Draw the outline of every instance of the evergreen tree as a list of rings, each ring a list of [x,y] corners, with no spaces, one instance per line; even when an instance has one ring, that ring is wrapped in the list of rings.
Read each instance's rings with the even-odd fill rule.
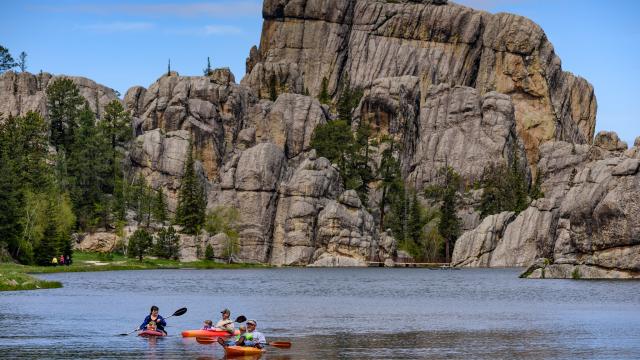
[[[203,226],[205,220],[206,198],[205,191],[196,174],[195,169],[195,165],[193,155],[193,146],[191,142],[189,146],[187,160],[185,164],[182,181],[179,193],[175,219],[176,224],[183,225],[183,233],[192,234],[198,234]]]
[[[321,83],[321,88],[320,93],[318,99],[322,104],[330,104],[331,100],[331,98],[328,91],[328,79],[324,76]]]
[[[55,221],[55,211],[54,202],[50,201],[47,210],[47,218],[48,220],[42,237],[36,247],[34,252],[36,264],[43,266],[51,265],[51,261],[54,256],[58,257],[58,252],[56,248],[58,241],[58,232],[57,225]]]
[[[142,176],[138,176],[132,186],[131,193],[131,204],[135,213],[135,220],[142,226],[149,227],[154,203],[152,191]]]
[[[428,187],[425,191],[425,196],[440,200],[440,220],[438,224],[438,231],[444,240],[445,244],[445,261],[450,263],[450,254],[457,238],[460,234],[461,228],[461,222],[457,215],[457,208],[458,202],[457,193],[460,187],[460,177],[450,166],[445,166],[438,170],[439,179],[438,184]]]
[[[10,165],[10,160],[3,148],[0,148],[0,242],[0,246],[5,247],[9,250],[10,254],[15,258],[19,250],[19,243],[22,232],[22,227],[20,222],[22,205],[21,200],[20,188],[18,179]]]
[[[347,72],[342,82],[341,93],[337,103],[338,118],[345,121],[350,125],[352,121],[352,113],[354,108],[358,105],[363,94],[362,90],[358,89],[351,89],[350,84],[349,76]]]
[[[143,258],[148,252],[152,245],[152,237],[146,230],[142,229],[137,229],[134,233],[129,239],[129,242],[127,252],[128,256],[133,258],[137,257],[141,263]]]
[[[210,63],[210,59],[211,58],[207,57],[207,67],[203,70],[204,76],[210,76],[212,73],[212,71]]]
[[[171,66],[170,59],[168,59],[167,75],[168,76],[172,75],[171,74]]]
[[[0,73],[2,73],[6,71],[11,69],[16,66],[16,64],[8,49],[0,45]]]
[[[513,211],[518,213],[526,209],[530,201],[529,195],[532,199],[541,195],[539,188],[533,187],[530,194],[525,171],[526,164],[522,164],[515,151],[515,155],[508,167],[504,164],[496,165],[492,165],[486,170],[481,183],[483,190],[481,201],[479,208],[482,218],[494,214],[504,211]]]
[[[278,95],[277,92],[277,83],[276,76],[272,73],[269,79],[269,97],[271,101],[276,101]]]
[[[105,193],[108,189],[108,184],[111,180],[111,165],[109,161],[110,155],[108,140],[99,135],[95,122],[95,116],[86,103],[84,109],[78,114],[79,125],[74,138],[74,142],[70,148],[68,165],[67,170],[70,177],[71,192],[73,204],[78,216],[78,224],[81,229],[91,228],[101,223],[105,224],[107,220],[106,216],[109,212],[107,208]]]
[[[20,69],[21,72],[25,72],[27,67],[26,64],[26,60],[27,54],[23,51],[22,51],[19,56],[19,60],[17,64]]]
[[[152,210],[152,214],[155,220],[159,222],[163,225],[168,219],[168,208],[166,198],[163,191],[163,187],[159,187],[158,191],[156,191],[156,195],[154,199],[154,202]]]
[[[396,158],[394,153],[397,149],[393,140],[387,137],[381,139],[385,147],[382,154],[379,170],[378,168],[378,178],[380,179],[381,195],[379,203],[380,215],[379,223],[380,225],[380,232],[382,232],[387,228],[391,228],[394,235],[397,239],[403,238],[404,231],[397,232],[403,228],[397,226],[399,221],[404,216],[404,212],[398,212],[404,208],[405,198],[404,183],[401,174],[400,163]],[[391,219],[386,219],[387,209],[390,206],[394,213]]]
[[[163,228],[157,233],[156,243],[154,247],[154,254],[159,257],[167,259],[177,259],[179,254],[179,237],[174,227],[170,226],[167,228]]]
[[[49,85],[46,91],[47,95],[47,105],[50,121],[50,142],[59,152],[63,147],[66,151],[73,144],[75,131],[78,126],[78,118],[83,106],[86,101],[80,94],[78,89],[71,79],[65,78],[59,78]]]
[[[205,249],[205,259],[208,260],[213,260],[214,258],[214,252],[213,248],[211,244],[207,244],[206,248]]]

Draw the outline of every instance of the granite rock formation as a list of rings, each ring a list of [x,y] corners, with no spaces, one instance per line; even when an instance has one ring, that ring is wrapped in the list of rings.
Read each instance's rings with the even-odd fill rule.
[[[62,75],[54,75],[47,73],[32,74],[28,72],[23,72],[17,73],[12,71],[8,71],[0,75],[0,114],[15,116],[22,116],[31,111],[38,112],[46,118],[48,114],[46,103],[46,89],[52,82],[59,78],[70,78],[78,88],[80,93],[87,101],[90,107],[99,119],[104,108],[109,102],[119,99],[116,91],[103,85],[97,83],[92,80],[82,77]]]
[[[626,144],[621,143],[615,133],[603,133],[597,137],[593,145],[578,145],[565,142],[550,142],[542,146],[539,167],[543,180],[542,187],[546,198],[536,200],[529,208],[510,221],[504,217],[494,221],[495,216],[488,217],[482,222],[498,221],[496,228],[506,227],[503,232],[488,232],[482,225],[460,237],[454,251],[453,264],[460,266],[532,266],[524,275],[530,277],[559,278],[640,278],[640,210],[640,156],[637,148],[626,149]],[[478,245],[479,239],[490,238],[495,245],[488,251]]]
[[[553,139],[579,143],[589,143],[594,134],[596,103],[592,86],[584,79],[562,71],[560,60],[542,29],[528,18],[506,13],[491,14],[444,1],[308,0],[265,0],[263,7],[264,23],[259,47],[251,49],[247,63],[247,74],[241,81],[265,99],[274,86],[278,92],[287,92],[319,94],[323,78],[328,79],[328,91],[336,97],[340,91],[340,84],[349,81],[351,87],[370,88],[377,79],[410,75],[420,77],[420,86],[423,90],[442,83],[472,87],[482,96],[492,91],[509,95],[513,101],[517,130],[526,148],[530,164],[537,164],[539,144]]]

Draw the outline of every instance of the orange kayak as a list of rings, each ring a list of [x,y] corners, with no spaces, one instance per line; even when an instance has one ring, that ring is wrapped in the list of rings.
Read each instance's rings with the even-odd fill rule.
[[[231,336],[230,332],[219,330],[203,330],[199,329],[201,330],[188,330],[182,331],[182,337],[222,337]],[[233,335],[239,334],[239,330],[236,330]]]
[[[254,355],[258,355],[262,354],[265,350],[254,347],[248,346],[228,346],[224,347],[226,357],[241,356]]]

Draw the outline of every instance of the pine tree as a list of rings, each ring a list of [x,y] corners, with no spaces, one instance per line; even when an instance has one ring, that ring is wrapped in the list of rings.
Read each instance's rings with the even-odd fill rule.
[[[42,237],[36,247],[34,252],[36,264],[43,266],[51,265],[51,261],[53,257],[58,255],[58,252],[56,248],[58,241],[58,236],[57,225],[55,221],[55,208],[54,203],[50,200],[47,210],[47,223]]]
[[[167,75],[168,76],[172,75],[171,74],[171,66],[170,59],[168,59]]]
[[[210,76],[212,73],[211,65],[210,63],[210,59],[211,58],[207,57],[207,67],[203,70],[204,76]]]
[[[157,233],[156,243],[154,247],[154,254],[159,257],[167,259],[177,259],[179,252],[179,237],[174,227],[170,226],[167,228],[163,228]]]
[[[272,73],[269,79],[269,97],[271,101],[276,101],[276,100],[278,96],[277,91],[277,83],[276,76]]]
[[[205,255],[204,255],[206,260],[213,260],[214,258],[214,252],[213,248],[211,244],[207,244],[206,248],[205,249]]]
[[[85,229],[107,221],[106,217],[108,213],[105,193],[109,188],[108,184],[112,181],[111,176],[112,166],[109,161],[111,153],[109,149],[108,139],[99,135],[95,122],[95,116],[86,104],[84,108],[79,115],[79,126],[75,134],[74,142],[70,148],[70,152],[67,170],[70,178],[72,200],[77,213],[80,228]]]
[[[8,49],[0,45],[0,73],[2,73],[6,71],[11,69],[16,66],[16,64]]]
[[[321,88],[320,93],[318,99],[322,104],[330,104],[331,100],[331,98],[328,92],[328,79],[324,76],[321,83]]]
[[[63,148],[68,150],[74,140],[74,133],[78,126],[78,117],[82,108],[86,101],[80,94],[78,89],[71,79],[65,78],[59,78],[52,83],[46,90],[47,96],[47,105],[50,122],[50,143],[59,151]]]
[[[152,245],[152,237],[146,230],[142,229],[137,229],[134,233],[129,239],[127,253],[129,257],[137,257],[141,263],[143,258],[148,252]]]
[[[27,67],[26,64],[26,60],[27,54],[23,51],[22,51],[19,56],[18,67],[19,67],[21,72],[25,72]]]
[[[14,258],[15,258],[19,250],[19,241],[23,230],[20,221],[22,213],[21,194],[18,179],[10,165],[10,160],[2,147],[0,149],[0,187],[0,246],[5,247],[5,245]]]
[[[168,210],[166,198],[163,191],[162,186],[156,191],[156,195],[154,199],[153,210],[153,216],[155,220],[159,222],[163,225],[168,219],[168,215],[167,217]]]
[[[195,170],[193,155],[193,146],[190,142],[187,159],[185,164],[182,181],[179,193],[178,201],[178,205],[176,210],[175,223],[183,226],[183,232],[189,234],[198,234],[203,226],[205,219],[206,199],[204,189],[197,177]]]

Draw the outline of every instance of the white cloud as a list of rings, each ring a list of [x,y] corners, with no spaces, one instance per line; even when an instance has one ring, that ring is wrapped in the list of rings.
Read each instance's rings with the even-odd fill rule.
[[[93,24],[78,26],[79,29],[92,31],[104,33],[127,32],[136,31],[141,31],[148,30],[154,28],[154,24],[146,22],[114,22],[110,23],[105,23]]]

